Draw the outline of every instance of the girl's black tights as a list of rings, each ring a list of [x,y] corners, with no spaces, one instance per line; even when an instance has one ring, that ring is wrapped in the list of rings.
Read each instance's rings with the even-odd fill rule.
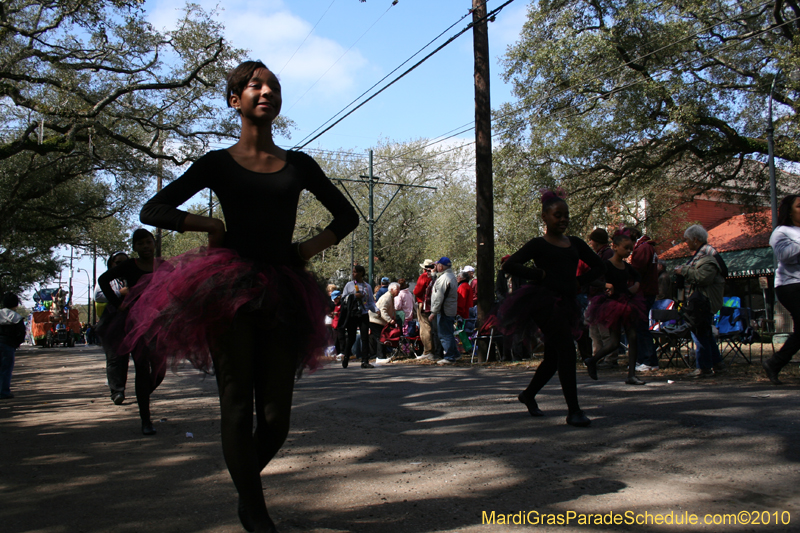
[[[638,344],[636,334],[636,328],[632,326],[625,328],[625,332],[628,342],[628,356],[629,360],[628,367],[628,377],[633,377],[635,374],[635,370],[638,354]],[[621,328],[617,327],[610,331],[610,340],[607,348],[599,352],[589,359],[595,364],[605,357],[619,349],[620,344]]]
[[[557,323],[548,327],[541,327],[545,340],[544,359],[537,369],[529,385],[525,391],[525,396],[532,399],[545,386],[557,371],[563,392],[570,413],[580,410],[577,396],[576,371],[576,353],[572,333],[570,329],[568,319],[563,320],[551,320],[550,324]]]
[[[266,329],[265,325],[275,320],[262,312],[237,313],[230,330],[216,339],[212,354],[219,391],[221,410],[221,432],[223,453],[228,469],[242,501],[258,532],[273,531],[274,525],[269,517],[262,490],[260,473],[282,446],[289,432],[290,413],[296,369],[296,361],[292,345],[297,339],[283,331]],[[255,403],[255,431],[253,423],[254,399]]]
[[[153,392],[163,380],[165,376],[165,367],[158,369],[154,367],[148,353],[144,353],[141,357],[134,357],[135,377],[135,391],[141,420],[144,422],[150,422],[150,396]]]

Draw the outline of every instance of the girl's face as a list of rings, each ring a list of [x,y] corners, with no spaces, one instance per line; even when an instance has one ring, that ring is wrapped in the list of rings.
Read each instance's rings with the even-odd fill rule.
[[[790,216],[793,226],[800,226],[800,197],[794,199],[790,212]]]
[[[139,258],[144,259],[150,259],[154,257],[155,251],[155,241],[152,237],[149,236],[141,238],[133,243],[133,250],[138,254]]]
[[[546,233],[558,235],[565,233],[569,224],[569,210],[567,205],[564,201],[559,201],[549,206],[542,214],[542,219],[546,226]]]
[[[272,122],[278,115],[282,106],[281,86],[276,76],[270,71],[266,69],[257,69],[242,91],[241,95],[231,94],[230,104],[233,108],[238,110],[243,117],[247,117],[256,122]]]
[[[616,255],[622,259],[625,259],[631,255],[633,248],[633,241],[628,238],[627,239],[623,239],[617,244],[612,244],[612,248]]]
[[[122,254],[117,254],[112,260],[110,263],[110,268],[116,267],[117,266],[128,260],[128,256],[125,254],[120,253]]]

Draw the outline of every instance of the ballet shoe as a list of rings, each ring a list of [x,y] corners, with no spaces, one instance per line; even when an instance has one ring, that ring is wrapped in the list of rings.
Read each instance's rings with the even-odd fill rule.
[[[531,417],[540,417],[545,416],[544,412],[539,409],[536,401],[534,398],[528,399],[524,392],[521,392],[518,396],[518,400],[526,406]]]
[[[631,385],[643,385],[647,383],[643,381],[634,375],[635,376],[630,376],[626,379],[625,383]]]
[[[769,379],[774,385],[782,385],[782,383],[778,377],[779,370],[775,370],[769,362],[769,359],[762,361],[762,367],[764,370],[766,375]]]
[[[577,427],[588,427],[592,421],[583,413],[580,409],[572,413],[569,413],[566,419],[566,423],[572,426]]]
[[[597,364],[590,358],[586,358],[588,359],[584,359],[584,363],[586,366],[589,377],[594,380],[598,380],[597,368]]]
[[[143,435],[149,436],[154,435],[156,434],[156,430],[150,420],[145,420],[147,421],[142,421],[142,431]]]
[[[237,510],[240,521],[244,529],[249,532],[252,533],[255,531],[255,526],[252,521],[241,497],[239,497]]]
[[[349,363],[349,359],[350,357],[349,355],[345,355],[342,359],[342,366],[343,368],[347,368]]]

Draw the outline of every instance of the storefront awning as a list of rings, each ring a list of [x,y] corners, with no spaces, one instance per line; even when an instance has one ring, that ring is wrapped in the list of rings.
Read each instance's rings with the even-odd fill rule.
[[[745,277],[766,276],[774,274],[774,267],[773,263],[774,259],[773,250],[769,247],[761,248],[723,252],[720,254],[728,268],[729,273],[728,278],[738,278]],[[666,261],[668,270],[689,261],[689,258],[685,257]]]

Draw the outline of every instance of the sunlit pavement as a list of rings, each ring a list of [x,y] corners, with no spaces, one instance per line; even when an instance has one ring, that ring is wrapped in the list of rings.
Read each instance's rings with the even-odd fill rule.
[[[657,380],[642,387],[625,386],[622,373],[602,373],[596,383],[579,370],[579,392],[583,409],[594,422],[587,430],[565,426],[566,409],[556,376],[538,397],[546,418],[532,419],[515,397],[532,376],[528,369],[396,364],[369,369],[333,364],[301,379],[296,386],[292,430],[284,448],[264,472],[263,481],[270,511],[281,532],[520,531],[534,528],[539,520],[570,520],[557,531],[698,530],[789,531],[800,521],[800,427],[797,421],[800,389],[795,381],[779,389],[763,382]],[[105,382],[103,355],[96,346],[48,349],[23,347],[18,353],[12,389],[17,398],[0,402],[0,532],[243,532],[235,513],[236,496],[221,454],[215,379],[188,368],[170,374],[152,397],[157,436],[141,436],[130,367],[128,398],[123,406],[112,405]],[[654,519],[690,520],[695,514],[697,525],[650,525]],[[722,526],[719,521],[735,519],[750,525]],[[612,523],[581,526],[580,519]]]

